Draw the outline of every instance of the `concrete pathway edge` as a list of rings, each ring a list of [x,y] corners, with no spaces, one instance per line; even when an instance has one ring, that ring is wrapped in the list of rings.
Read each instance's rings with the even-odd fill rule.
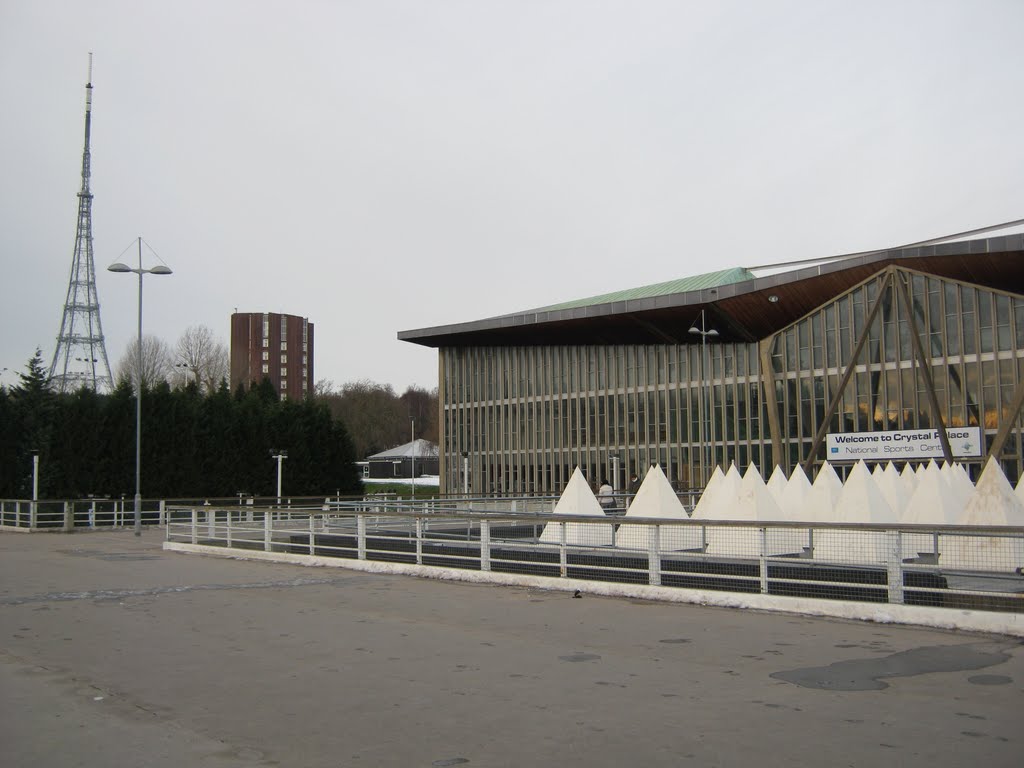
[[[940,629],[988,633],[1024,638],[1024,614],[1002,613],[888,604],[861,603],[764,595],[544,577],[348,559],[248,550],[229,550],[222,547],[164,541],[163,550],[187,554],[208,555],[231,559],[266,561],[314,567],[334,567],[365,572],[445,580],[573,592],[579,590],[584,594],[777,612],[891,624],[911,625]]]

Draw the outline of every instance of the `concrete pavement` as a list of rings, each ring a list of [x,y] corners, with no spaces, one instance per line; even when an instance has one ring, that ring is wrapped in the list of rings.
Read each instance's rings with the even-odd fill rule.
[[[560,593],[164,553],[159,530],[146,530],[140,539],[126,532],[0,536],[0,761],[6,766],[332,766],[727,766],[959,765],[1018,766],[1024,759],[1019,713],[1024,712],[1024,646],[1016,639],[834,620]]]

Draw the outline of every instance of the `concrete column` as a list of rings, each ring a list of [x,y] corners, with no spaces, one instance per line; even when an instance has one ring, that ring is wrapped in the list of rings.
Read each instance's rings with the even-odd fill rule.
[[[481,520],[480,525],[480,565],[481,571],[491,571],[490,552],[490,524],[488,520]]]
[[[887,569],[888,602],[895,604],[904,604],[904,599],[901,536],[900,531],[884,531],[886,539]]]
[[[661,586],[661,581],[660,532],[660,525],[651,525],[648,530],[648,560],[649,584],[653,586]]]

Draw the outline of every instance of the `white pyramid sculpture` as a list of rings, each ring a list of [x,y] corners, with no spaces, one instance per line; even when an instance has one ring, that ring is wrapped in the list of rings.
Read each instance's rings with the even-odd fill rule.
[[[794,469],[781,495],[779,505],[783,515],[783,519],[789,521],[800,521],[805,520],[806,504],[806,499],[812,488],[811,484],[801,466],[797,465]]]
[[[806,500],[812,489],[811,484],[801,466],[796,465],[782,494],[779,505],[782,513],[782,519],[789,522],[804,521],[806,512]],[[787,529],[784,534],[780,532],[775,536],[782,536],[787,551],[799,553],[807,549],[810,544],[810,527]]]
[[[909,502],[910,495],[901,477],[890,461],[884,471],[871,474],[878,488],[887,502],[896,521],[902,519],[904,510]]]
[[[689,516],[660,466],[656,465],[648,471],[623,520],[640,517],[688,520]],[[671,525],[658,527],[658,543],[661,551],[670,551],[702,548],[702,537],[699,525]],[[616,546],[647,551],[652,541],[654,526],[631,524],[624,521],[616,533]]]
[[[966,508],[975,491],[975,486],[963,465],[955,465],[947,478],[947,483],[952,499],[952,503],[958,508],[958,512],[952,524],[963,524],[966,520]]]
[[[890,461],[886,464],[883,475],[888,483],[900,483],[904,495],[909,499],[911,491],[908,489],[894,463]]]
[[[734,461],[726,472],[723,482],[716,491],[715,505],[716,513],[716,519],[729,520],[753,520],[757,518],[749,516],[746,510],[741,510],[739,506],[739,496],[743,481],[743,477]]]
[[[724,474],[719,466],[716,466],[691,514],[691,517],[697,517],[701,515],[703,511],[712,507],[718,486],[721,485],[724,479]]]
[[[586,481],[579,467],[577,466],[552,513],[559,515],[589,516],[600,517],[604,516],[604,512]],[[613,544],[613,531],[614,525],[594,522],[580,523],[565,523],[566,535],[566,544],[580,546],[607,546]],[[547,523],[539,539],[540,543],[549,544],[561,544],[561,523],[552,521]]]
[[[963,509],[958,503],[950,488],[951,478],[946,478],[934,465],[930,468],[926,468],[920,481],[908,501],[901,518],[904,523],[926,525],[953,525]]]
[[[925,468],[921,478],[905,507],[902,520],[905,524],[930,526],[939,525],[952,525],[963,510],[963,504],[959,502],[949,486],[953,478],[945,478],[933,463],[929,468]],[[944,541],[935,533],[918,533],[910,531],[901,534],[901,544],[904,558],[939,557],[939,563],[944,565],[945,561],[941,556]]]
[[[896,524],[898,519],[864,462],[859,460],[850,471],[836,507],[836,521],[841,522],[888,524]]]
[[[994,457],[990,457],[965,508],[963,524],[968,525],[996,526],[1000,525],[1017,526],[1024,526],[1024,505],[1013,490],[1002,471],[1001,467]]]
[[[783,492],[788,483],[785,473],[781,466],[777,464],[774,469],[769,479],[766,484],[769,491],[777,503],[779,503]]]
[[[772,496],[765,485],[760,482],[760,475],[749,479],[744,475],[744,485],[741,489],[741,505],[748,494],[756,508],[757,519],[763,522],[787,522],[787,514]],[[766,526],[765,537],[766,555],[771,556],[801,554],[808,543],[808,530],[798,528]],[[794,472],[794,477],[798,478],[794,483],[794,488],[800,488],[800,477],[808,490],[810,486],[799,467]]]
[[[830,464],[826,462],[819,471],[806,497],[805,508],[801,516],[804,521],[823,521],[830,522],[835,520],[835,508],[842,492],[843,484]]]
[[[700,519],[734,519],[731,515],[736,502],[742,478],[734,462],[723,476],[719,467],[716,468],[705,490],[693,511],[692,517]]]
[[[953,465],[943,461],[940,467],[940,472],[945,480],[947,484],[947,486],[951,484],[954,470]]]
[[[918,477],[914,470],[908,462],[900,474],[908,493],[908,496],[912,495],[917,486]]]
[[[855,530],[857,524],[870,523],[895,523],[895,516],[863,461],[857,461],[847,478],[835,508],[835,522],[852,524],[854,530],[842,529],[819,530],[815,532],[814,551],[815,559],[837,562],[866,563],[886,562],[887,542],[884,532]]]
[[[1015,493],[1020,500],[1024,503],[1024,474],[1022,474],[1017,483],[1015,489]]]
[[[947,567],[975,571],[1013,572],[1024,567],[1024,535],[960,536],[949,534],[942,537],[944,551],[942,561]],[[994,457],[990,457],[977,483],[975,490],[964,511],[964,524],[971,526],[1024,526],[1024,506],[1010,485]]]
[[[782,512],[755,465],[751,463],[744,474],[741,483],[738,496],[738,504],[739,514],[743,517],[750,515],[753,519],[763,521],[780,521],[783,517]]]
[[[884,470],[882,463],[877,463],[871,471],[871,473],[877,483],[881,475],[883,474]]]
[[[757,521],[764,519],[780,519],[781,512],[769,493],[756,467],[752,463],[741,478],[732,502],[717,509],[716,520]],[[744,558],[759,557],[761,548],[759,529],[750,527],[707,526],[707,554]],[[728,484],[730,472],[740,476],[734,463],[725,477]]]

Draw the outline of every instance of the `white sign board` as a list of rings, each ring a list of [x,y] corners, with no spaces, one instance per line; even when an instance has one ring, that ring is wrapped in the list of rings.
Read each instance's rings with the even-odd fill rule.
[[[864,460],[869,461],[896,461],[930,459],[943,460],[943,452],[938,430],[933,429],[827,434],[827,460],[832,462]],[[981,456],[982,448],[980,427],[964,427],[960,428],[948,428],[946,431],[953,458],[975,458]]]

